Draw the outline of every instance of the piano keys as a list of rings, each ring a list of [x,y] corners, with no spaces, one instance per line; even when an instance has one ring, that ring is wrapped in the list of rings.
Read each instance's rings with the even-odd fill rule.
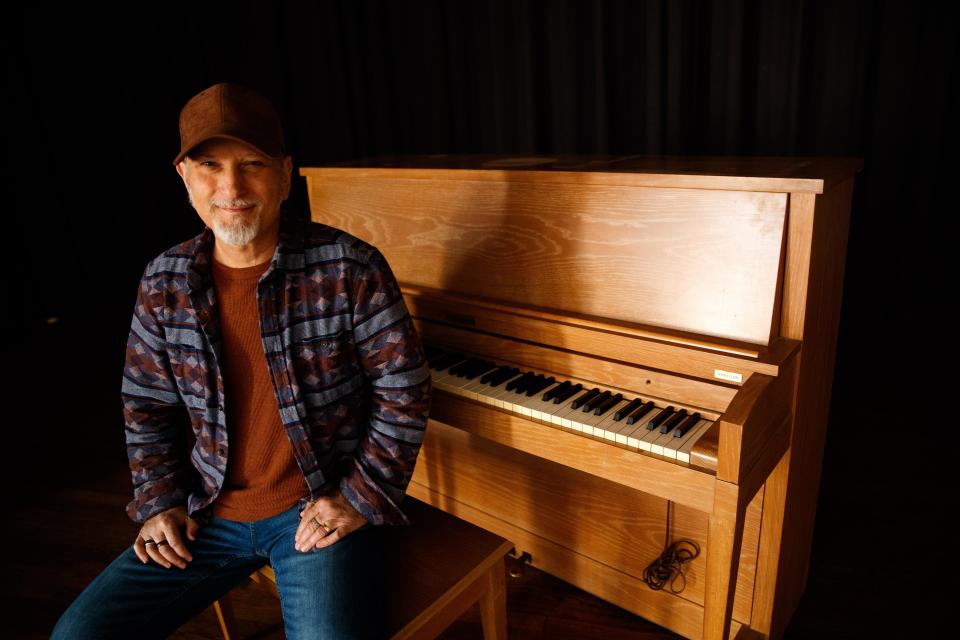
[[[649,453],[683,463],[689,463],[691,451],[696,443],[715,423],[716,415],[710,420],[694,408],[678,408],[650,398],[626,397],[612,389],[600,390],[597,386],[588,391],[582,383],[560,379],[546,372],[525,371],[489,360],[428,348],[428,356],[435,388],[523,416],[534,421],[566,430],[597,440],[603,440],[634,451]]]

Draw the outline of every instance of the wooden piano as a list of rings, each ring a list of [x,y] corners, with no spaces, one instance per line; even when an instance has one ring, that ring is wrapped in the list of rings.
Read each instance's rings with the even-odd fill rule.
[[[434,365],[434,397],[427,434],[408,493],[513,541],[536,567],[688,638],[781,637],[806,582],[830,398],[853,180],[862,163],[854,158],[438,156],[388,158],[304,169],[313,219],[345,230],[379,247],[393,268]],[[653,590],[642,579],[644,570],[674,540],[693,540],[703,552],[687,566],[683,591]]]

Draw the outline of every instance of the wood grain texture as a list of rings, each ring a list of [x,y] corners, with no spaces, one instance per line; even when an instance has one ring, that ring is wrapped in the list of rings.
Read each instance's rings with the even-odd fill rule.
[[[706,560],[709,583],[705,591],[704,614],[702,637],[706,640],[722,640],[728,637],[734,605],[733,588],[737,581],[735,558],[739,557],[744,525],[745,497],[737,485],[717,480],[714,506],[709,518]]]
[[[409,493],[514,541],[518,551],[529,551],[535,565],[625,608],[683,634],[694,633],[702,610],[695,614],[694,626],[685,630],[691,605],[703,605],[705,553],[689,566],[686,589],[678,597],[665,591],[651,591],[640,579],[644,567],[661,553],[665,545],[663,519],[668,502],[551,462],[538,459],[440,423],[432,423]],[[735,604],[735,617],[748,621],[762,496],[757,496],[747,512]],[[707,514],[699,510],[673,505],[671,539],[694,539],[706,550]],[[653,606],[661,614],[650,616],[648,606]]]
[[[736,395],[720,419],[720,447],[717,471],[717,478],[741,485],[747,473],[753,469],[761,458],[769,457],[767,449],[771,440],[785,421],[790,421],[792,414],[791,407],[794,394],[798,357],[792,357],[782,368],[782,374],[776,378],[759,374],[751,376]]]
[[[327,179],[314,175],[308,185],[314,219],[345,230],[382,248],[400,282],[530,305],[766,345],[769,341],[777,292],[777,276],[786,207],[785,194],[729,191],[697,191],[594,185],[585,179],[579,184],[544,185],[508,180],[493,182],[350,178]]]
[[[464,435],[453,427],[441,425],[432,432],[428,449],[414,474],[414,480],[444,496],[463,503],[510,523],[511,529],[491,529],[514,542],[520,551],[527,549],[515,536],[517,530],[548,540],[640,581],[645,567],[666,547],[664,518],[668,507],[667,501],[485,440]],[[743,620],[748,620],[761,503],[758,499],[750,516],[747,537],[749,542],[741,559],[741,580],[738,610]],[[691,539],[706,547],[707,513],[673,503],[671,507],[671,539]],[[705,581],[702,556],[689,565],[683,598],[702,605]]]
[[[777,638],[781,635],[805,588],[820,479],[832,387],[853,183],[852,177],[811,201],[811,197],[799,198],[796,216],[791,206],[791,225],[804,228],[796,235],[809,237],[811,246],[806,287],[799,287],[803,294],[793,296],[790,308],[784,308],[783,334],[802,339],[794,422],[791,436],[789,466],[774,477],[777,482],[786,482],[786,488],[776,488],[777,495],[786,495],[783,504],[771,504],[772,522],[783,523],[777,558],[774,603],[763,613],[769,616],[770,635]],[[773,558],[773,551],[763,550],[763,558]]]

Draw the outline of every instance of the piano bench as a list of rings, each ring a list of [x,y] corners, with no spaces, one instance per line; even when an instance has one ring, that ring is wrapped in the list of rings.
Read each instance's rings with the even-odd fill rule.
[[[448,514],[408,495],[402,506],[412,525],[393,528],[388,556],[391,562],[385,591],[393,596],[386,611],[389,636],[392,640],[412,638],[427,640],[437,636],[475,603],[479,602],[485,640],[507,640],[505,567],[504,556],[514,547],[512,543],[494,534]],[[228,594],[213,604],[225,640],[239,640],[232,630],[236,627],[230,598]],[[276,579],[272,568],[267,565],[250,575],[251,579],[276,594]]]

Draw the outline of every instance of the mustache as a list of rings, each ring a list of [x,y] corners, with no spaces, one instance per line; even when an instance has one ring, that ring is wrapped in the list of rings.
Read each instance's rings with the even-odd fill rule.
[[[260,202],[256,200],[237,199],[236,200],[220,201],[209,201],[212,207],[233,209],[244,208],[260,205]]]

